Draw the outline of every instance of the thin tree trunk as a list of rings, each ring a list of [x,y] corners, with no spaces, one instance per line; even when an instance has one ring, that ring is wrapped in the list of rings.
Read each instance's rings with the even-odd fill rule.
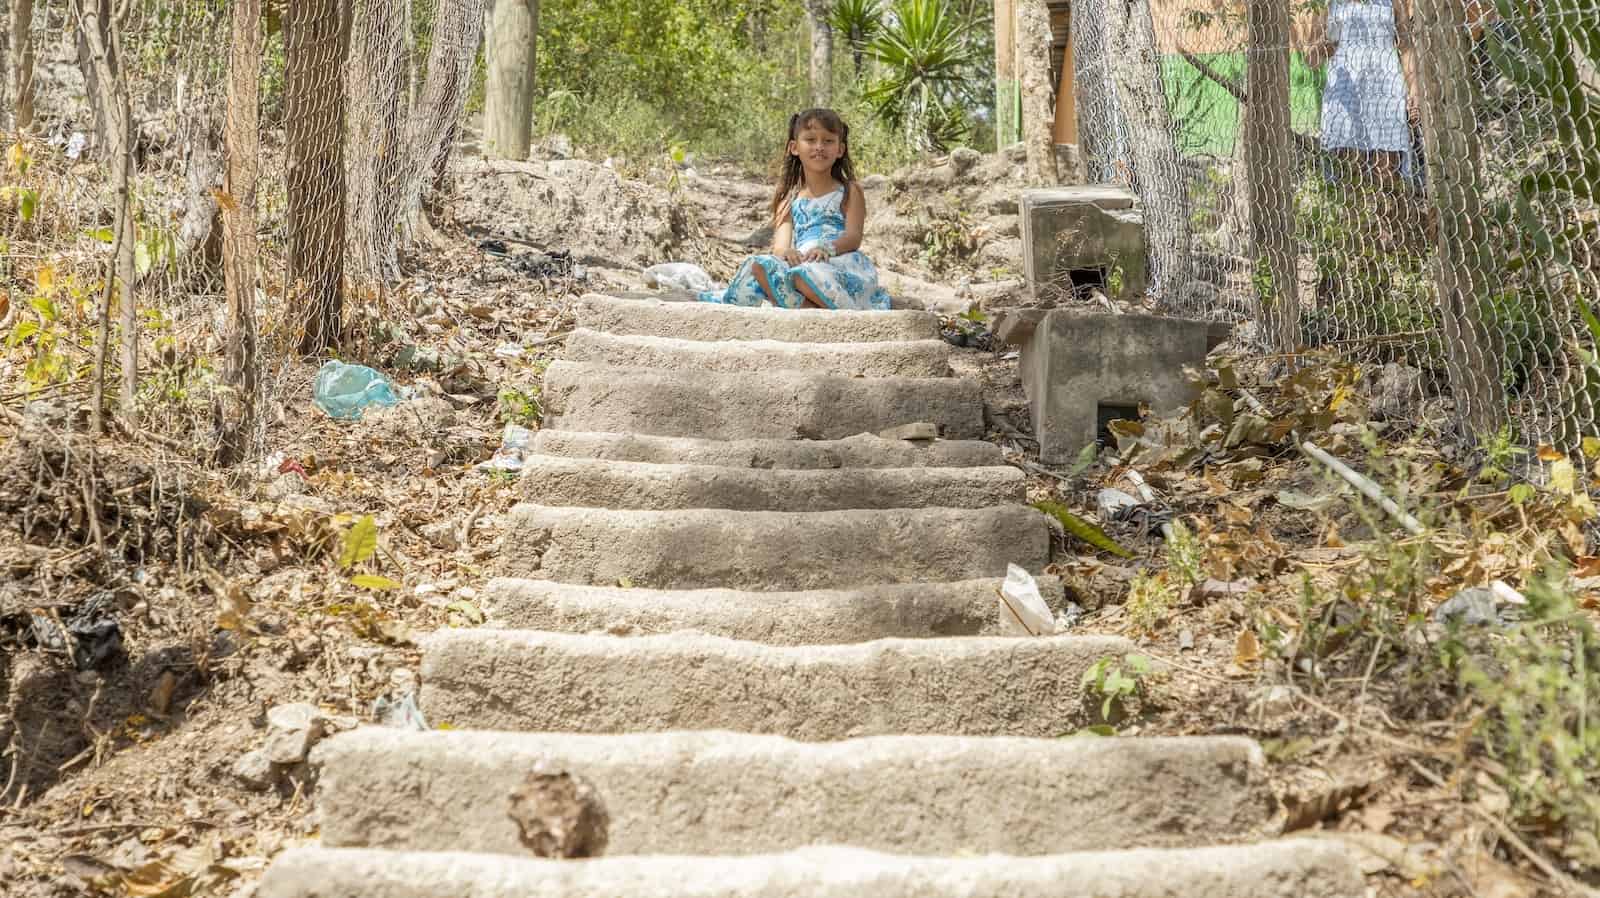
[[[1071,29],[1069,37],[1078,74],[1075,83],[1077,107],[1079,116],[1079,152],[1091,184],[1112,181],[1116,162],[1122,158],[1117,144],[1114,88],[1110,80],[1105,16],[1101,8],[1102,0],[1073,0],[1071,8]]]
[[[121,356],[122,372],[119,406],[122,417],[130,431],[137,430],[138,326],[133,292],[136,239],[130,187],[132,167],[131,142],[131,114],[126,86],[120,74],[120,45],[107,0],[79,0],[76,11],[82,50],[93,74],[97,92],[95,103],[102,116],[102,139],[111,171],[110,182],[117,188],[114,203],[114,257],[99,315],[95,367],[94,426],[99,433],[109,341],[110,302],[120,289]]]
[[[1423,135],[1429,166],[1428,187],[1438,222],[1435,270],[1445,342],[1446,362],[1460,427],[1471,437],[1481,439],[1497,433],[1507,419],[1506,399],[1498,384],[1504,367],[1502,356],[1482,317],[1483,299],[1488,293],[1492,257],[1481,198],[1485,193],[1481,164],[1482,158],[1473,111],[1476,98],[1470,64],[1470,38],[1458,0],[1414,0],[1418,76],[1412,86],[1420,91]]]
[[[354,21],[349,70],[351,133],[350,198],[354,278],[365,284],[388,284],[399,276],[397,236],[405,155],[402,139],[402,106],[409,79],[406,24],[410,0],[361,0]]]
[[[825,0],[807,0],[805,8],[810,34],[810,80],[814,105],[826,107],[832,103],[833,39],[832,29],[827,17],[831,4]]]
[[[10,60],[11,67],[9,89],[13,113],[12,124],[15,131],[24,132],[32,129],[34,114],[34,50],[31,34],[34,6],[34,0],[12,0],[10,31]]]
[[[1291,353],[1299,346],[1299,310],[1292,188],[1294,156],[1290,135],[1290,0],[1250,0],[1247,12],[1249,41],[1248,96],[1253,100],[1242,109],[1245,117],[1245,165],[1248,182],[1250,228],[1256,267],[1258,318],[1275,352]]]
[[[1054,140],[1055,85],[1050,72],[1052,33],[1046,0],[1015,0],[1016,22],[1014,35],[1017,55],[1016,71],[1021,99],[1021,133],[1026,149],[1026,173],[1028,183],[1035,186],[1052,186],[1060,183]]]
[[[431,236],[431,228],[422,213],[422,202],[443,176],[467,99],[471,69],[482,36],[485,0],[441,0],[433,21],[426,79],[408,125],[407,138],[409,148],[407,169],[404,174],[404,225],[408,239]]]
[[[263,53],[262,0],[234,0],[225,138],[226,156],[223,214],[223,250],[227,316],[225,326],[225,382],[233,388],[232,407],[220,406],[218,415],[219,455],[224,464],[250,456],[258,422],[260,386],[255,302],[258,252],[256,233],[257,186],[259,174],[259,75]]]
[[[1175,134],[1162,79],[1162,57],[1158,52],[1148,0],[1107,0],[1105,29],[1119,107],[1126,121],[1129,156],[1132,164],[1134,186],[1143,208],[1153,294],[1168,309],[1181,309],[1192,273],[1188,186],[1174,141]]]
[[[493,0],[492,27],[486,37],[486,52],[488,57],[484,125],[484,147],[486,156],[492,158],[526,160],[531,149],[532,127],[531,114],[535,85],[539,0]]]
[[[283,18],[285,69],[285,120],[287,124],[289,234],[288,275],[291,308],[296,309],[303,326],[298,348],[303,355],[315,355],[339,343],[343,299],[346,186],[344,159],[345,89],[342,75],[348,36],[347,13],[341,0],[295,0],[286,6]]]

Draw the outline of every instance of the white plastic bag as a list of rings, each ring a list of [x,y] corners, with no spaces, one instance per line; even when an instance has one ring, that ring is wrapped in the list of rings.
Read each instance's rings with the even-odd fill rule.
[[[1003,628],[1008,632],[1018,635],[1053,635],[1056,631],[1056,623],[1053,614],[1043,599],[1036,582],[1025,570],[1014,564],[1009,564],[1007,575],[999,594],[1001,604],[1000,613]]]
[[[643,273],[647,285],[661,289],[672,289],[698,292],[716,289],[717,285],[706,271],[699,266],[683,262],[673,262],[654,265],[646,269]]]

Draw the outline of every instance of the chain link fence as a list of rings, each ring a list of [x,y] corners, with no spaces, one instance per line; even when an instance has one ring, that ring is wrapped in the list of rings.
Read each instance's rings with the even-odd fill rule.
[[[1281,353],[1324,348],[1351,359],[1387,365],[1418,397],[1447,397],[1456,428],[1478,438],[1507,431],[1520,444],[1551,443],[1568,452],[1599,431],[1600,369],[1595,362],[1597,330],[1586,319],[1597,298],[1600,167],[1600,3],[1590,0],[1330,0],[1326,3],[1172,0],[1076,0],[1073,19],[1082,148],[1090,181],[1126,184],[1140,196],[1150,237],[1156,299],[1171,313],[1234,321],[1260,348]]]

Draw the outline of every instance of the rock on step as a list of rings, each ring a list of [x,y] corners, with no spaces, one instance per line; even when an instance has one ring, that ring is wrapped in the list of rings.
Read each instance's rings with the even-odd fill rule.
[[[712,635],[776,645],[841,644],[885,638],[922,638],[942,636],[1005,635],[997,594],[1003,581],[996,579],[869,586],[852,589],[793,592],[755,592],[720,589],[672,590],[585,586],[508,578],[490,581],[485,593],[492,623],[496,627],[578,633],[603,631],[619,635],[644,635],[694,630]],[[1063,586],[1055,577],[1040,577],[1037,582],[1048,607],[1058,611],[1065,602]]]
[[[724,342],[613,334],[579,327],[567,340],[565,358],[570,361],[602,363],[618,366],[697,371],[743,372],[790,370],[830,373],[850,377],[948,377],[951,373],[949,361],[951,346],[941,340],[887,341],[860,343],[803,343],[769,340]]]
[[[633,638],[524,631],[475,629],[438,631],[424,638],[421,702],[428,721],[456,728],[604,733],[726,728],[816,741],[895,732],[1056,737],[1078,730],[1098,708],[1079,686],[1083,672],[1101,658],[1133,650],[1126,640],[1103,637],[892,639],[847,645],[777,647],[688,632]]]
[[[1017,898],[1364,898],[1367,892],[1358,866],[1347,849],[1329,839],[1280,840],[1251,846],[1172,850],[1151,849],[1017,858],[1002,856],[951,858],[905,857],[837,847],[812,847],[786,854],[744,857],[616,856],[578,862],[463,853],[407,853],[344,849],[294,848],[279,856],[262,881],[257,898],[559,898],[964,898],[1000,895]]]
[[[547,368],[543,393],[552,428],[717,439],[766,438],[789,439],[837,439],[865,432],[876,433],[899,425],[924,422],[935,424],[946,439],[969,439],[983,436],[983,405],[978,381],[953,378],[854,378],[822,373],[787,371],[744,373],[657,370],[560,361]]]
[[[708,465],[644,463],[572,459],[535,455],[525,461],[521,483],[524,497],[544,505],[625,509],[708,509],[796,511],[930,507],[968,508],[1024,503],[1026,482],[1021,470],[1012,467],[792,470],[735,469]]]
[[[656,589],[721,588],[763,590],[799,590],[853,587],[868,584],[948,581],[1004,576],[1009,562],[1037,572],[1049,564],[1051,533],[1047,517],[1025,505],[956,510],[944,508],[779,512],[696,509],[658,511],[552,507],[523,504],[513,508],[501,552],[502,574],[592,585],[630,585]]]
[[[859,312],[734,307],[701,303],[668,303],[657,300],[620,299],[596,294],[586,294],[577,302],[576,315],[581,327],[623,335],[654,336],[707,341],[764,339],[808,343],[893,341],[938,339],[938,316],[932,313],[917,311]]]
[[[787,470],[849,468],[944,467],[1002,466],[1006,462],[998,446],[979,440],[908,441],[885,439],[864,433],[838,440],[818,441],[776,440],[714,440],[575,431],[541,430],[535,435],[531,450],[543,455],[666,464],[671,463],[711,465],[727,467]]]
[[[910,854],[1004,853],[1021,856],[1138,846],[1164,848],[1249,841],[1272,832],[1279,818],[1260,747],[1240,737],[1176,738],[977,739],[948,736],[886,736],[817,743],[730,732],[679,732],[606,736],[553,733],[420,732],[371,727],[338,736],[318,749],[322,837],[329,846],[522,854],[517,824],[507,815],[508,797],[540,759],[585,778],[602,798],[610,820],[607,854],[764,854],[815,844],[839,844]]]

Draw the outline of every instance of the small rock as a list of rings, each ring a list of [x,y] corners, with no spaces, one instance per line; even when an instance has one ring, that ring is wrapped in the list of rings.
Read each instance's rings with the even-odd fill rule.
[[[267,712],[268,732],[264,748],[267,757],[272,763],[286,765],[298,763],[305,759],[310,749],[324,734],[325,717],[319,709],[307,703],[294,703],[274,707]]]
[[[400,350],[394,361],[395,368],[413,372],[436,371],[442,370],[444,366],[444,360],[438,351],[429,347],[414,345],[408,345]]]
[[[243,755],[234,763],[231,769],[232,774],[247,786],[259,792],[273,787],[278,780],[279,771],[270,760],[266,751],[258,748]]]
[[[1125,492],[1114,488],[1104,488],[1099,491],[1096,496],[1097,509],[1102,519],[1107,520],[1117,519],[1124,512],[1140,505],[1140,500]]]
[[[1389,420],[1403,419],[1409,415],[1423,396],[1423,375],[1419,369],[1391,362],[1383,366],[1373,382],[1374,400],[1370,410],[1374,417]]]
[[[900,425],[877,433],[880,438],[890,440],[906,440],[910,441],[933,440],[938,438],[938,431],[935,424],[923,422]]]
[[[557,159],[569,159],[573,153],[572,141],[567,135],[558,133],[550,136],[546,143],[548,152]]]
[[[603,854],[608,841],[609,815],[597,791],[588,781],[565,770],[557,770],[540,760],[520,788],[511,793],[508,815],[518,826],[520,840],[535,856],[547,858],[593,858]]]
[[[969,147],[958,147],[950,153],[950,163],[956,174],[964,174],[968,172],[982,160],[982,154],[978,151]]]
[[[1474,587],[1459,592],[1436,609],[1434,617],[1435,621],[1443,624],[1456,623],[1463,626],[1495,626],[1501,623],[1494,592],[1490,588]]]
[[[1192,630],[1185,628],[1180,631],[1178,639],[1180,651],[1184,651],[1193,650],[1195,643],[1194,636]]]
[[[1256,690],[1251,694],[1249,705],[1251,713],[1268,716],[1279,716],[1293,712],[1295,695],[1294,690],[1282,684],[1264,687]]]
[[[458,528],[451,521],[443,521],[425,525],[420,528],[421,535],[437,548],[447,551],[453,551],[459,547],[459,535]]]

